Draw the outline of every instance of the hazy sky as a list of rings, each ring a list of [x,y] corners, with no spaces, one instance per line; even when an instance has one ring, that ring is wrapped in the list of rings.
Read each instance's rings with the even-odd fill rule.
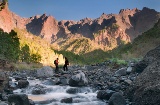
[[[94,19],[99,17],[102,13],[111,14],[111,13],[116,14],[118,14],[120,10],[121,9],[125,9],[129,8],[130,9],[137,8],[141,10],[142,10],[143,7],[147,7],[153,9],[154,9],[159,12],[160,12],[160,0],[8,0],[9,2],[9,9],[13,12],[22,17],[29,17],[37,15],[41,15],[45,13],[48,15],[51,15],[56,18],[56,20],[60,21],[61,20],[79,20],[87,17],[90,18]]]

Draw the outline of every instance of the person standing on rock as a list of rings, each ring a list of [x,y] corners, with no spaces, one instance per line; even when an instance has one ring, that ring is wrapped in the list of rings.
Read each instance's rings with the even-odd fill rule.
[[[65,63],[63,67],[64,71],[68,71],[68,68],[69,62],[66,56],[65,59]]]
[[[58,73],[59,71],[58,62],[59,64],[58,59],[59,61],[58,57],[54,62],[55,66],[56,66],[55,73]]]

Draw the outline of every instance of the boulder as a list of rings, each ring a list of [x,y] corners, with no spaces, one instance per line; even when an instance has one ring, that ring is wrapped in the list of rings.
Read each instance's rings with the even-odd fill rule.
[[[62,85],[68,85],[69,83],[68,84],[68,79],[62,78],[60,78],[60,81]]]
[[[98,90],[97,97],[97,98],[103,100],[103,99],[108,100],[109,100],[113,93],[115,93],[115,91],[109,90],[100,90],[99,92]]]
[[[37,77],[49,77],[53,76],[53,69],[49,66],[45,66],[42,68],[37,70]]]
[[[19,80],[18,83],[18,87],[21,88],[26,88],[29,84],[30,83],[26,80]]]
[[[46,88],[44,86],[36,84],[33,88],[32,86],[31,93],[35,95],[44,94],[46,93]]]
[[[126,72],[126,68],[122,68],[120,69],[115,72],[115,76],[123,76],[127,74]]]
[[[118,92],[114,93],[113,93],[109,100],[109,101],[108,105],[126,105],[126,103],[124,97],[122,96],[123,95]]]
[[[127,74],[130,74],[132,72],[132,68],[133,67],[129,66],[126,71]]]
[[[74,94],[78,93],[78,88],[70,88],[65,91],[70,94]]]
[[[55,84],[59,82],[58,79],[56,80],[49,79],[50,80],[46,80],[42,83],[46,85],[57,85]]]
[[[73,101],[73,99],[71,98],[64,98],[66,99],[62,99],[61,102],[62,103],[72,103]]]
[[[36,87],[36,88],[33,89],[31,93],[35,95],[44,94],[46,93],[45,89]]]
[[[79,69],[78,74],[72,76],[69,80],[69,85],[72,86],[79,86],[77,87],[81,86],[85,86],[89,83],[88,82],[87,78],[86,78],[84,73],[80,70]]]
[[[11,94],[13,95],[9,95],[8,100],[9,105],[30,105],[30,103],[27,95],[23,94]]]

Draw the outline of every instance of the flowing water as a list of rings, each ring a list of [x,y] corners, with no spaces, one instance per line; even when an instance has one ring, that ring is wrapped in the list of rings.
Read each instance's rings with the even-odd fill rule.
[[[44,79],[43,81],[38,79],[33,79],[35,80],[28,80],[29,82],[29,87],[25,89],[18,89],[14,91],[14,93],[25,94],[27,94],[29,99],[33,100],[36,104],[37,105],[69,105],[106,105],[106,103],[102,101],[97,99],[96,94],[97,96],[97,92],[92,90],[90,87],[82,87],[76,88],[77,90],[78,91],[74,94],[70,94],[66,92],[67,90],[71,88],[73,89],[73,87],[68,86],[52,85],[45,85],[44,83]],[[36,85],[40,87],[44,87],[46,92],[45,94],[35,95],[31,94],[31,93],[33,89]],[[72,103],[61,103],[61,99],[71,98],[73,99]]]

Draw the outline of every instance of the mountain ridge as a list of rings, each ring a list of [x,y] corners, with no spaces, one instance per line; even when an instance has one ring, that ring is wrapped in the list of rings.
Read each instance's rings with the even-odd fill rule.
[[[85,18],[78,21],[66,20],[58,21],[52,16],[47,16],[46,14],[33,16],[29,18],[23,18],[12,12],[8,9],[8,5],[6,5],[5,9],[3,9],[0,13],[0,23],[8,23],[6,24],[1,24],[0,26],[4,31],[8,32],[12,29],[17,28],[22,29],[26,29],[28,32],[47,40],[49,42],[55,46],[58,46],[59,50],[74,51],[74,49],[64,48],[60,44],[65,44],[66,40],[68,40],[72,38],[88,38],[93,43],[92,46],[96,45],[101,49],[105,51],[110,50],[111,50],[116,47],[123,43],[125,43],[132,42],[136,37],[149,29],[153,27],[160,17],[159,12],[156,11],[152,9],[145,7],[141,10],[137,9],[138,8],[130,9],[121,9],[119,13],[120,14],[107,14],[103,13],[100,17],[95,19]],[[79,53],[85,52],[84,48],[81,52],[76,52]],[[67,42],[70,43],[71,45],[71,42]]]

